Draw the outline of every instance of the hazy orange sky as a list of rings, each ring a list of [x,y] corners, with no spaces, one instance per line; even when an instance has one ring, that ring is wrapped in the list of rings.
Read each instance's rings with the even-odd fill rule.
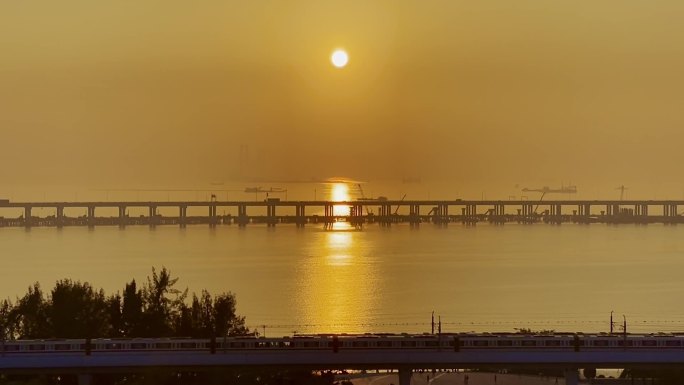
[[[185,184],[230,180],[246,175],[260,178],[301,179],[345,176],[367,180],[409,177],[450,181],[462,185],[558,184],[571,182],[583,186],[626,184],[637,190],[682,198],[684,184],[680,170],[684,160],[684,5],[681,1],[414,1],[85,1],[0,1],[0,184],[142,185]],[[350,63],[345,69],[332,68],[328,56],[339,46],[349,51]],[[249,146],[249,161],[240,169],[239,146]]]

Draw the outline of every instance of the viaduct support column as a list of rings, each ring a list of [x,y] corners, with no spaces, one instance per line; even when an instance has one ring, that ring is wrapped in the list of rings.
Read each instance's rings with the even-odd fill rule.
[[[269,204],[265,207],[267,207],[267,226],[270,227],[274,227],[276,224],[277,219],[276,216],[276,206],[273,204]]]
[[[363,206],[360,204],[355,204],[350,206],[350,221],[353,226],[358,229],[362,227],[364,222],[363,213]]]
[[[549,222],[556,224],[558,224],[562,223],[562,206],[559,204],[552,204],[554,205],[550,205],[550,215]]]
[[[182,228],[186,227],[187,223],[187,206],[179,206],[179,224],[181,228]]]
[[[24,211],[24,224],[26,228],[31,227],[33,223],[32,214],[32,207],[30,206],[26,206]]]
[[[87,209],[87,218],[89,228],[94,226],[96,221],[95,216],[95,207],[93,206],[89,206]]]
[[[392,218],[392,214],[391,205],[386,204],[382,204],[379,208],[380,214],[380,220],[381,226],[390,226],[391,224]]]
[[[421,221],[420,216],[420,205],[413,205],[413,204],[409,206],[409,218],[410,226],[412,227],[418,227]]]
[[[398,373],[399,377],[399,385],[411,385],[412,369],[410,368],[403,367],[399,369]]]
[[[449,214],[449,205],[445,204],[441,204],[439,209],[440,221],[443,226],[446,226],[449,222],[450,221]],[[473,205],[472,207],[474,212],[476,211],[475,207],[477,206]]]
[[[464,209],[464,223],[467,224],[475,224],[477,221],[476,214],[477,216],[477,207],[478,206],[470,204],[472,205],[466,205]]]
[[[497,224],[501,224],[505,222],[505,206],[502,204],[495,204],[490,213],[489,221],[494,223]]]
[[[156,226],[157,220],[157,207],[155,206],[149,206],[149,223],[150,227],[152,227]]]
[[[209,205],[208,209],[209,209],[208,218],[209,216],[209,226],[211,227],[215,227],[216,225],[216,220],[217,208],[215,204],[211,204],[213,205]]]
[[[244,227],[248,224],[249,220],[249,218],[247,215],[247,206],[243,204],[238,206],[238,216],[237,220],[239,227]]]
[[[675,204],[664,204],[663,206],[663,210],[664,222],[667,223],[674,223],[676,222],[677,212],[677,205]]]
[[[64,207],[62,206],[57,206],[56,209],[56,226],[59,228],[63,227],[64,223]]]
[[[535,220],[533,218],[534,211],[533,204],[529,203],[523,203],[522,206],[522,213],[521,222],[524,223],[531,223]]]
[[[122,228],[126,226],[126,207],[124,206],[119,206],[118,209],[118,215],[119,227],[123,227]]]
[[[333,224],[335,220],[334,215],[334,205],[332,204],[325,204],[324,209],[324,229],[332,229]]]
[[[296,218],[295,222],[297,227],[304,227],[306,222],[305,209],[305,205],[301,204],[297,204],[299,205],[295,206],[296,214],[295,213]]]

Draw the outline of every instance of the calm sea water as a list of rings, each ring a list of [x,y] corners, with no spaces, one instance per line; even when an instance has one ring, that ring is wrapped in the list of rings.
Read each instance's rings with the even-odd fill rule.
[[[418,230],[402,224],[385,229],[372,224],[361,231],[326,231],[314,225],[301,229],[286,224],[275,228],[222,226],[213,229],[203,226],[181,229],[176,227],[80,228],[0,229],[1,266],[0,294],[13,300],[37,280],[48,290],[58,278],[87,281],[109,293],[120,291],[128,280],[144,281],[153,267],[167,266],[180,280],[178,286],[197,292],[206,289],[213,293],[232,290],[238,297],[238,312],[247,317],[247,325],[271,336],[319,332],[429,332],[431,312],[441,317],[444,331],[509,331],[522,327],[571,331],[608,331],[610,311],[619,322],[625,314],[630,332],[684,330],[684,226],[582,225],[480,225],[469,228],[456,223],[444,228],[423,224]]]

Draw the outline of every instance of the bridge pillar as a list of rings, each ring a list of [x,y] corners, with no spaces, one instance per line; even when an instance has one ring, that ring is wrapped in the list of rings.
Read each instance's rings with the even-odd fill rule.
[[[32,214],[32,207],[30,206],[26,206],[24,209],[24,224],[26,228],[31,227],[33,223]]]
[[[335,222],[334,213],[334,205],[329,203],[326,203],[324,207],[324,229],[332,229],[333,223]]]
[[[572,370],[567,370],[564,372],[565,378],[565,384],[568,385],[578,385],[579,381],[579,377],[578,370],[574,369]]]
[[[270,227],[275,227],[277,219],[276,216],[276,208],[275,204],[271,203],[268,203],[266,207],[267,209],[267,226]]]
[[[558,204],[552,204],[549,209],[550,211],[550,216],[547,221],[555,224],[559,224],[562,223],[562,205]]]
[[[126,226],[126,207],[124,206],[119,206],[118,209],[118,217],[119,227],[123,228],[124,227]]]
[[[350,221],[353,226],[358,229],[362,228],[364,222],[363,213],[363,205],[359,204],[355,204],[350,206]]]
[[[306,222],[305,209],[305,205],[301,204],[299,204],[295,206],[295,218],[296,226],[299,227],[304,227]]]
[[[675,223],[676,221],[677,213],[678,209],[677,204],[664,204],[663,206],[663,210],[664,222],[667,223]]]
[[[238,206],[238,215],[237,220],[239,227],[245,227],[249,222],[249,218],[247,215],[247,206],[243,204],[242,204]]]
[[[91,385],[93,381],[93,374],[81,373],[77,375],[77,381],[78,385]]]
[[[433,223],[442,226],[446,226],[449,221],[449,210],[448,212],[449,206],[446,204],[439,204],[434,208]]]
[[[421,221],[420,214],[420,205],[416,204],[413,204],[409,206],[410,213],[409,214],[409,218],[410,226],[412,227],[418,227]]]
[[[95,224],[95,206],[89,206],[87,209],[87,217],[88,225],[89,227],[93,227]]]
[[[471,225],[476,224],[477,220],[477,206],[473,204],[469,204],[471,205],[466,205],[462,212],[463,214],[463,223],[469,225]]]
[[[399,385],[411,385],[412,369],[410,368],[400,368],[398,371],[399,381]]]
[[[214,204],[210,205],[209,205],[208,209],[209,211],[208,215],[209,219],[209,225],[210,227],[214,227],[216,226],[217,206]]]
[[[157,221],[157,207],[155,206],[149,206],[149,225],[150,227],[154,227],[156,225]]]
[[[379,207],[379,216],[378,220],[379,220],[381,226],[385,227],[386,226],[391,226],[392,218],[392,209],[391,211],[392,206],[387,204],[381,204]]]
[[[491,210],[490,209],[489,221],[496,224],[503,224],[505,221],[505,206],[502,204],[495,204]]]
[[[56,209],[56,226],[59,228],[63,227],[64,223],[64,207],[62,206],[57,206]]]
[[[531,203],[523,203],[521,209],[521,217],[519,221],[522,223],[530,223],[534,222],[534,205]]]
[[[187,206],[179,206],[179,224],[181,228],[182,228],[186,227],[187,223]]]

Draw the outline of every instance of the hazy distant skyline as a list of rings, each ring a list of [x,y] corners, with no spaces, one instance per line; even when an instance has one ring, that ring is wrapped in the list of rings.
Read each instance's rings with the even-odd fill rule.
[[[475,191],[500,185],[573,183],[587,189],[624,184],[644,193],[681,198],[684,190],[680,167],[684,160],[684,25],[684,4],[674,1],[518,2],[298,1],[208,1],[191,4],[179,1],[106,2],[37,0],[0,2],[0,193],[19,185],[184,185],[235,180],[246,173],[255,178],[304,179],[344,176],[366,180],[417,178],[474,186]],[[344,70],[331,67],[328,55],[339,46],[349,51],[350,63]],[[240,146],[249,146],[249,162],[240,171]]]

